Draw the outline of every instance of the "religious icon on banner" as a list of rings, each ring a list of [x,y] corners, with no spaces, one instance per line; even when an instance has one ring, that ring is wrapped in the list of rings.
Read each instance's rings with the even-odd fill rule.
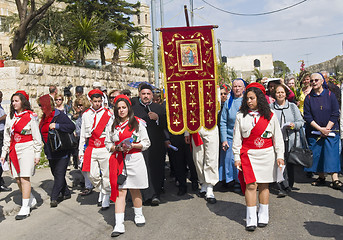
[[[161,28],[161,45],[164,74],[164,78],[166,93],[166,103],[168,126],[170,132],[174,134],[181,134],[186,130],[192,133],[196,133],[202,126],[206,129],[213,129],[217,124],[217,114],[220,107],[217,91],[216,66],[216,58],[215,54],[213,30],[214,26],[201,26],[197,27]]]

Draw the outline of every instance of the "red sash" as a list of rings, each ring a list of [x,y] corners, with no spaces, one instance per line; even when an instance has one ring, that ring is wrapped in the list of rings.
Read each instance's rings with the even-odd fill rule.
[[[9,158],[17,172],[19,175],[20,171],[19,162],[15,148],[16,143],[22,143],[32,141],[32,138],[33,139],[31,134],[29,135],[22,134],[22,131],[25,126],[31,121],[31,116],[32,112],[31,111],[27,111],[27,112],[21,115],[20,119],[15,122],[12,127],[11,139],[9,153]]]
[[[96,127],[93,131],[91,136],[88,140],[88,145],[85,151],[82,171],[88,172],[90,171],[91,163],[91,157],[93,148],[104,148],[105,146],[104,142],[106,138],[100,138],[100,137],[106,126],[110,118],[108,111],[106,108],[99,122]]]
[[[243,138],[242,143],[242,147],[240,151],[241,165],[242,171],[240,171],[238,176],[243,194],[245,194],[246,184],[254,183],[256,180],[251,164],[250,160],[248,156],[248,149],[264,149],[273,146],[272,138],[263,138],[261,137],[268,125],[270,121],[261,116],[259,120],[251,131],[249,138]],[[271,112],[271,119],[273,115]]]
[[[192,139],[193,139],[195,146],[198,146],[203,145],[203,142],[201,138],[199,133],[198,132],[194,134],[191,134]]]
[[[109,175],[111,187],[111,195],[110,199],[114,202],[115,202],[118,195],[119,195],[119,191],[117,181],[118,176],[122,173],[124,165],[124,160],[126,156],[126,154],[131,154],[141,152],[141,150],[139,149],[135,149],[135,148],[126,153],[117,151],[113,152],[109,160]],[[115,142],[115,145],[117,145],[124,140],[131,137],[134,130],[130,131],[130,127],[126,124],[124,131],[121,133],[119,133],[119,141]]]

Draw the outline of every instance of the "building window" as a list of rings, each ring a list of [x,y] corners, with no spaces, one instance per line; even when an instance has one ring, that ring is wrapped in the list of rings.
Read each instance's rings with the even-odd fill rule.
[[[137,21],[138,25],[141,24],[140,17],[140,15],[137,15]]]
[[[148,22],[148,16],[149,15],[145,14],[145,23],[147,26]]]

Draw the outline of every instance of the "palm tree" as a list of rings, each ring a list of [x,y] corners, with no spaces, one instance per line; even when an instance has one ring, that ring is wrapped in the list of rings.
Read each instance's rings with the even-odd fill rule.
[[[99,34],[97,30],[97,21],[95,17],[90,18],[92,19],[88,19],[85,17],[73,21],[69,32],[70,36],[70,46],[76,51],[76,55],[78,55],[77,60],[78,63],[84,63],[85,57],[88,54],[92,52],[97,48],[98,42]]]
[[[128,40],[127,31],[121,31],[116,29],[116,30],[111,31],[108,36],[109,39],[112,44],[116,47],[112,58],[112,63],[117,63],[119,59],[119,50],[123,48]]]
[[[143,68],[144,66],[142,59],[144,58],[143,44],[144,44],[141,38],[142,37],[140,37],[136,36],[132,37],[128,43],[128,46],[129,54],[126,60],[130,62],[132,67]]]

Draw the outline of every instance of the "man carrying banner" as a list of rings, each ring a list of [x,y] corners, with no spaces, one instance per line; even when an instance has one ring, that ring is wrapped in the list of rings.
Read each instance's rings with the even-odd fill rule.
[[[189,135],[189,133],[185,132],[185,142],[188,144],[192,143],[193,154],[193,158],[196,168],[198,176],[198,179],[201,185],[201,189],[199,195],[200,197],[204,197],[208,203],[214,204],[216,203],[216,199],[213,192],[213,186],[219,181],[218,165],[219,147],[218,129],[216,126],[213,130],[200,129],[198,133]]]
[[[110,194],[109,169],[109,160],[110,154],[106,148],[104,143],[106,135],[105,130],[106,126],[112,115],[108,109],[102,106],[103,100],[103,93],[98,89],[93,89],[88,94],[92,107],[83,113],[82,120],[79,148],[79,157],[81,162],[83,159],[83,164],[82,171],[89,172],[89,177],[94,187],[98,187],[100,191],[98,206],[101,201],[101,209],[104,210],[108,209],[110,204]]]

